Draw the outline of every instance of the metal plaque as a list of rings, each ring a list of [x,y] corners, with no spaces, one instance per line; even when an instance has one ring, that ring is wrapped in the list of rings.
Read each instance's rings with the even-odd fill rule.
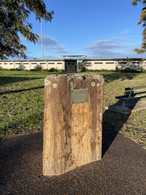
[[[71,93],[71,104],[75,104],[89,102],[89,96],[88,98],[89,94],[89,89],[75,89],[77,90],[72,90]]]

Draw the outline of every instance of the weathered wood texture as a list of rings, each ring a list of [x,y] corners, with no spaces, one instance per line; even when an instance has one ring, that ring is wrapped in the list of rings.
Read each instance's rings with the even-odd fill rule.
[[[93,73],[86,74],[80,74],[58,75],[50,75],[45,78],[45,96],[44,119],[44,124],[43,147],[43,175],[46,176],[60,175],[69,171],[77,167],[91,162],[96,161],[101,159],[102,133],[102,112],[103,98],[104,80],[102,75],[98,75]],[[88,102],[73,104],[71,102],[71,91],[77,89],[88,89]]]

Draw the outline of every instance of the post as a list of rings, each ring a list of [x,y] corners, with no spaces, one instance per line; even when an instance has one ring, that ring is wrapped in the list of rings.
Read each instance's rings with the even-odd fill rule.
[[[98,60],[99,58],[99,53],[100,51],[98,49]]]
[[[80,166],[91,162],[96,161],[101,159],[102,133],[102,116],[103,96],[104,80],[102,75],[98,75],[94,73],[85,74],[84,73],[80,74],[60,75],[50,75],[45,78],[45,96],[44,119],[43,149],[43,175],[46,176],[61,175]]]
[[[117,57],[117,48],[119,47],[116,47],[116,59]]]
[[[123,107],[125,107],[125,100],[123,100]]]
[[[44,59],[43,52],[43,40],[42,27],[42,18],[41,21],[41,37],[42,49],[42,61]]]

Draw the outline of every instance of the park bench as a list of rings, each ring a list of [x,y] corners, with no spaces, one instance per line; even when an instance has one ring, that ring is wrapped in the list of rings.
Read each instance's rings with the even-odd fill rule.
[[[126,95],[118,96],[114,97],[121,100],[123,100],[123,107],[125,107],[125,102],[131,99],[135,99],[138,98],[143,97],[145,96],[146,98],[146,84],[145,86],[131,87],[125,88],[125,92],[123,93]]]

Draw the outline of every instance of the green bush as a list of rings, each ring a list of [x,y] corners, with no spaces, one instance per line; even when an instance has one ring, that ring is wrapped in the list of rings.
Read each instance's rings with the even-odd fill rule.
[[[47,71],[52,72],[57,72],[58,70],[54,68],[51,68]]]
[[[120,70],[120,72],[125,73],[136,73],[141,71],[134,70],[129,68],[125,68],[125,69]]]
[[[120,72],[120,70],[116,65],[115,72]]]
[[[16,68],[16,71],[22,71],[24,69]]]
[[[131,72],[133,71],[129,68],[124,68],[126,69],[123,69],[120,71],[125,73],[127,72]]]
[[[21,71],[23,69],[14,68],[16,69],[12,68],[8,70],[15,71]]]
[[[34,70],[35,71],[41,71],[42,69],[42,67],[41,66],[37,66]]]
[[[47,69],[42,69],[41,71],[45,72],[49,72],[49,70]]]
[[[0,68],[0,71],[25,71],[22,69],[16,68],[6,69]]]
[[[83,66],[81,70],[81,72],[86,72],[87,71],[85,67]]]
[[[117,67],[116,66],[115,72],[126,73],[137,73],[142,72],[142,70],[140,71],[128,68],[122,69],[121,70]]]
[[[142,72],[144,72],[145,74],[146,70],[142,68],[141,71]]]
[[[61,69],[57,71],[60,73],[65,72],[64,69]]]
[[[115,72],[115,70],[110,70],[104,69],[96,70],[98,69],[93,70],[89,69],[91,70],[88,70],[84,68],[84,69],[81,70],[81,72]]]
[[[98,72],[115,72],[115,70],[109,70],[105,69],[101,69],[99,70],[95,70]]]

